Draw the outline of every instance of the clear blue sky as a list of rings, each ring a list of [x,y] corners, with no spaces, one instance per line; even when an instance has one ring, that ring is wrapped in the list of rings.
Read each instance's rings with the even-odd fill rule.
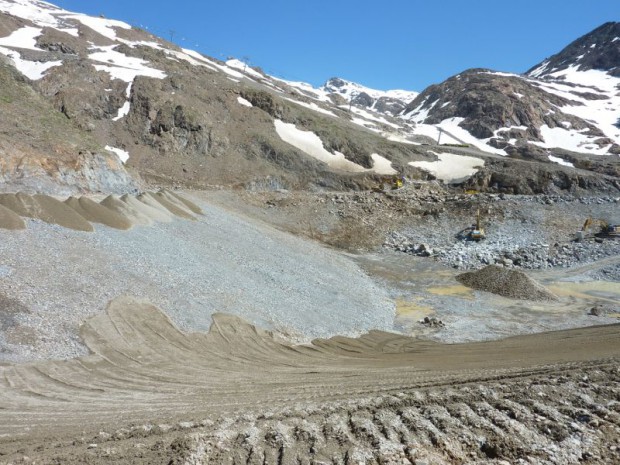
[[[511,72],[523,72],[604,22],[620,20],[620,0],[516,0],[509,2],[493,0],[424,0],[308,0],[302,1],[284,0],[173,1],[151,0],[50,0],[65,9],[122,20],[150,31],[180,45],[223,60],[229,56],[248,57],[251,65],[261,67],[268,73],[291,80],[300,80],[318,86],[331,77],[337,76],[379,89],[403,89],[420,91],[468,68],[482,67]]]

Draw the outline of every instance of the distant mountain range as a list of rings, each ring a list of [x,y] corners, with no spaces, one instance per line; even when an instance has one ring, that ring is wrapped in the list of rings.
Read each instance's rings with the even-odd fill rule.
[[[607,23],[522,75],[479,69],[468,70],[420,93],[405,90],[379,91],[339,78],[331,78],[321,87],[279,79],[235,59],[224,62],[178,46],[120,21],[74,13],[38,0],[0,0],[0,103],[4,117],[0,122],[0,178],[3,190],[22,189],[60,193],[80,191],[125,192],[141,188],[145,181],[187,186],[240,185],[249,188],[353,188],[374,185],[377,177],[396,174],[418,177],[430,177],[416,162],[436,160],[440,150],[479,156],[481,168],[476,179],[478,188],[511,192],[618,186],[620,143],[620,23]],[[524,184],[516,177],[527,175],[539,181]]]

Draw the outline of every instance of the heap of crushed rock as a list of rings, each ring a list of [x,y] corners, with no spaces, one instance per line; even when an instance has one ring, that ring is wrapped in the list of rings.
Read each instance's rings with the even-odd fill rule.
[[[476,271],[459,274],[456,279],[465,286],[478,290],[489,292],[513,299],[542,301],[557,300],[556,296],[539,283],[532,279],[523,272],[509,269],[493,265],[491,265]]]
[[[0,229],[22,229],[26,227],[22,217],[37,219],[74,230],[90,232],[94,230],[92,223],[102,224],[115,229],[126,230],[135,225],[149,225],[155,222],[169,222],[175,217],[195,220],[195,214],[202,214],[201,208],[188,200],[170,191],[162,190],[156,193],[143,193],[138,196],[125,195],[120,198],[112,195],[98,203],[86,197],[71,197],[62,202],[50,196],[38,194],[32,196],[24,193],[14,193],[0,194]]]

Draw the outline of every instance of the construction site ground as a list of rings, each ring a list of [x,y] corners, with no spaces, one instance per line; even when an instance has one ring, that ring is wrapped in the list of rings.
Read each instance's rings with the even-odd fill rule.
[[[541,255],[539,269],[500,264],[526,273],[558,297],[548,302],[511,299],[465,287],[454,278],[474,265],[475,252],[449,262],[453,248],[481,246],[496,263],[513,241],[523,248],[577,251],[571,239],[587,217],[613,217],[619,206],[616,198],[581,199],[504,197],[448,192],[429,182],[390,192],[318,193],[299,192],[195,191],[184,194],[203,208],[203,217],[117,232],[99,226],[91,233],[72,231],[28,219],[28,229],[3,233],[0,291],[14,312],[3,324],[13,338],[5,343],[0,372],[0,463],[167,463],[502,464],[616,464],[620,460],[620,284],[617,279],[620,241],[587,242],[601,251],[558,264]],[[471,224],[478,208],[482,208],[488,237],[484,244],[462,244],[456,233]],[[65,315],[60,323],[39,324],[55,315]],[[416,245],[414,249],[394,245],[393,238]],[[50,266],[45,271],[31,263],[37,258]]]

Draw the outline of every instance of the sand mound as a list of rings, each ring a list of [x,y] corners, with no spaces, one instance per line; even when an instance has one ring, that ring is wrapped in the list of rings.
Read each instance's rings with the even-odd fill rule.
[[[51,224],[56,224],[71,229],[90,232],[94,230],[92,226],[88,221],[69,206],[49,196],[39,194],[32,196],[21,193],[15,194],[6,194],[0,195],[0,203],[21,216],[38,219]]]
[[[153,224],[153,220],[151,218],[132,207],[127,203],[122,201],[117,195],[110,195],[100,202],[101,205],[127,218],[135,225],[140,225],[149,226]]]
[[[557,300],[557,297],[543,286],[526,275],[525,273],[500,267],[494,265],[490,265],[480,270],[461,274],[456,277],[459,282],[471,288],[489,292],[513,299],[546,301],[551,300]]]
[[[193,213],[202,215],[203,213],[202,209],[194,203],[183,197],[175,193],[165,189],[158,191],[169,199],[175,199],[185,205],[185,207],[189,209]]]
[[[151,196],[168,210],[175,215],[186,219],[195,220],[195,218],[190,210],[183,204],[175,199],[169,199],[164,193],[159,192],[151,195]]]
[[[4,206],[0,205],[0,228],[2,229],[15,230],[26,229],[25,223],[21,217],[16,213],[8,208]]]
[[[154,199],[144,194],[139,195],[137,198],[126,194],[121,197],[121,200],[147,217],[154,221],[165,222],[171,222],[174,216],[158,202]]]
[[[26,217],[35,218],[34,214],[30,212],[38,210],[38,205],[31,196],[19,193],[15,194],[0,194],[0,204],[19,215],[19,216]]]
[[[78,198],[70,197],[64,202],[82,216],[91,222],[103,224],[112,228],[117,229],[126,230],[132,227],[132,223],[127,217],[85,197]]]

